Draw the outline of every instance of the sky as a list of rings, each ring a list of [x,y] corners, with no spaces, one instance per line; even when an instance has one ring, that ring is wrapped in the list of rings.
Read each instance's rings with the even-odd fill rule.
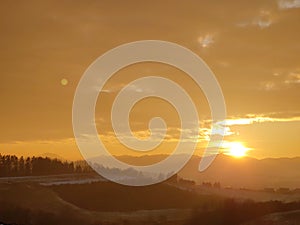
[[[72,106],[74,94],[80,79],[85,71],[92,62],[107,51],[119,45],[138,40],[161,40],[173,42],[186,47],[202,58],[214,73],[222,88],[227,108],[226,132],[225,143],[239,142],[249,150],[247,154],[254,158],[288,157],[300,156],[299,140],[300,122],[300,4],[300,0],[208,1],[90,1],[2,1],[0,11],[0,60],[1,69],[0,81],[1,123],[0,136],[0,150],[1,154],[40,155],[47,153],[56,154],[66,159],[81,159],[81,153],[76,145],[72,128]],[[121,145],[113,133],[110,118],[111,106],[118,92],[127,84],[135,79],[145,76],[160,76],[173,80],[186,89],[194,101],[199,113],[199,142],[195,153],[200,155],[207,144],[210,130],[210,112],[207,101],[203,93],[184,72],[167,65],[156,63],[142,63],[124,68],[116,73],[101,92],[97,102],[95,118],[99,135],[111,153],[118,155],[141,155]],[[148,122],[154,116],[161,116],[168,125],[167,135],[162,145],[147,154],[166,154],[171,152],[178,140],[180,132],[178,115],[171,105],[161,99],[151,98],[140,101],[133,109],[130,115],[131,129],[137,137],[144,138],[149,135]],[[135,86],[130,86],[132,93],[144,91]]]

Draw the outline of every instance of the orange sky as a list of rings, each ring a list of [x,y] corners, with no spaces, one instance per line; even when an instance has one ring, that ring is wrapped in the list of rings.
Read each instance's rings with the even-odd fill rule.
[[[110,49],[124,43],[147,39],[156,39],[174,42],[189,48],[203,59],[214,72],[223,90],[226,103],[229,123],[226,141],[233,142],[241,142],[251,150],[248,154],[253,157],[261,158],[270,157],[289,157],[300,156],[300,140],[297,135],[300,130],[300,63],[300,6],[294,1],[283,0],[275,1],[258,1],[142,1],[26,1],[20,2],[8,1],[2,2],[0,10],[1,50],[0,100],[2,104],[0,122],[0,152],[5,154],[38,155],[49,152],[57,154],[68,159],[81,158],[75,143],[72,128],[72,102],[76,87],[86,68],[98,57]],[[122,147],[115,140],[109,119],[111,103],[119,90],[132,80],[147,75],[163,76],[173,80],[186,89],[193,99],[198,110],[201,125],[199,138],[198,153],[205,145],[209,127],[210,112],[204,95],[183,72],[166,65],[155,63],[143,63],[122,69],[109,82],[99,97],[96,113],[97,127],[100,135],[113,154],[132,154],[129,150]],[[151,153],[167,153],[171,151],[178,136],[178,116],[172,107],[162,100],[150,99],[141,102],[133,109],[131,119],[132,128],[140,137],[147,134],[148,120],[157,115],[165,118],[169,129],[169,137],[161,147]],[[68,83],[61,83],[61,79],[67,79]],[[136,91],[134,86],[131,91]]]

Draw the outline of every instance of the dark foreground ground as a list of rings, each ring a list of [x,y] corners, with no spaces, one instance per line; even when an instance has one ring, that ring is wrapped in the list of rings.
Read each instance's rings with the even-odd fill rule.
[[[275,225],[300,225],[300,202],[295,202],[283,203],[278,201],[256,202],[248,200],[234,199],[229,199],[215,195],[207,194],[201,194],[187,189],[176,187],[166,183],[144,187],[127,187],[108,182],[98,182],[82,184],[66,184],[43,186],[35,182],[23,181],[25,182],[12,182],[0,183],[0,221],[5,224],[44,225],[68,224],[72,225],[83,224],[89,225],[136,224],[195,225],[258,225],[262,224]]]

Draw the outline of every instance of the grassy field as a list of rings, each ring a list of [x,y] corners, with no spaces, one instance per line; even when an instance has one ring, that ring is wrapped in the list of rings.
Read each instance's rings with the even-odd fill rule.
[[[253,221],[248,222],[243,224],[244,225],[296,225],[300,224],[300,210],[294,210],[296,211],[283,212],[277,213],[273,213],[262,217]]]
[[[135,225],[142,224],[148,225],[152,224],[171,225],[237,225],[244,224],[248,225],[261,224],[252,221],[267,221],[268,218],[285,218],[278,221],[293,221],[299,217],[299,211],[293,211],[300,208],[300,203],[264,202],[245,201],[240,199],[227,199],[206,193],[202,194],[186,189],[180,188],[163,183],[146,187],[129,187],[116,184],[109,182],[97,182],[89,184],[67,184],[61,185],[43,186],[35,182],[19,182],[15,183],[0,183],[0,221],[7,224],[42,225],[66,224],[79,225],[114,225],[131,224]],[[287,223],[292,225],[297,223]]]
[[[49,188],[33,183],[19,183],[15,184],[0,184],[0,221],[13,224],[52,224],[91,224],[93,225],[100,224],[183,224],[191,215],[192,211],[189,206],[197,203],[192,194],[166,186],[155,199],[151,192],[151,188],[148,190],[143,190],[135,195],[133,192],[128,195],[124,192],[120,192],[118,196],[112,197],[117,194],[117,189],[113,190],[106,184],[101,183],[97,184],[91,184],[93,190],[83,191],[81,185],[74,185],[74,191],[67,194],[72,188],[72,185],[60,186]],[[142,194],[148,195],[148,201],[143,203]],[[109,189],[113,191],[108,194],[105,190]],[[167,201],[166,196],[173,198]],[[186,203],[180,205],[181,201],[185,201]],[[82,206],[78,203],[87,204]],[[67,199],[70,197],[74,197],[74,199]],[[186,202],[191,201],[190,205]],[[140,197],[140,206],[138,203]],[[91,202],[90,206],[87,202]],[[161,206],[158,202],[162,202]]]

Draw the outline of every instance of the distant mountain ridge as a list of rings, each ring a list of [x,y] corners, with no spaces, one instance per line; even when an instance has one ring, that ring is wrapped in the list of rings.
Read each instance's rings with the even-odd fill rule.
[[[300,187],[300,157],[290,158],[273,158],[257,159],[249,157],[237,158],[222,154],[219,154],[207,170],[200,173],[198,170],[199,163],[202,157],[198,156],[193,156],[184,168],[179,173],[180,176],[186,179],[195,180],[199,185],[203,182],[221,182],[223,187],[248,188],[254,189],[273,188],[279,188],[281,187],[295,189]],[[128,163],[138,165],[151,165],[151,164],[162,160],[168,156],[165,155],[148,155],[139,157],[127,156],[118,156],[117,158]],[[179,154],[177,158],[181,158]]]
[[[190,161],[180,173],[180,175],[188,179],[192,179],[199,183],[204,181],[209,182],[220,182],[224,186],[228,186],[238,188],[249,188],[253,189],[274,188],[278,188],[282,187],[295,189],[300,187],[300,157],[292,158],[274,158],[258,159],[247,157],[237,159],[232,157],[220,154],[208,169],[200,174],[197,170],[201,157],[193,157]]]

